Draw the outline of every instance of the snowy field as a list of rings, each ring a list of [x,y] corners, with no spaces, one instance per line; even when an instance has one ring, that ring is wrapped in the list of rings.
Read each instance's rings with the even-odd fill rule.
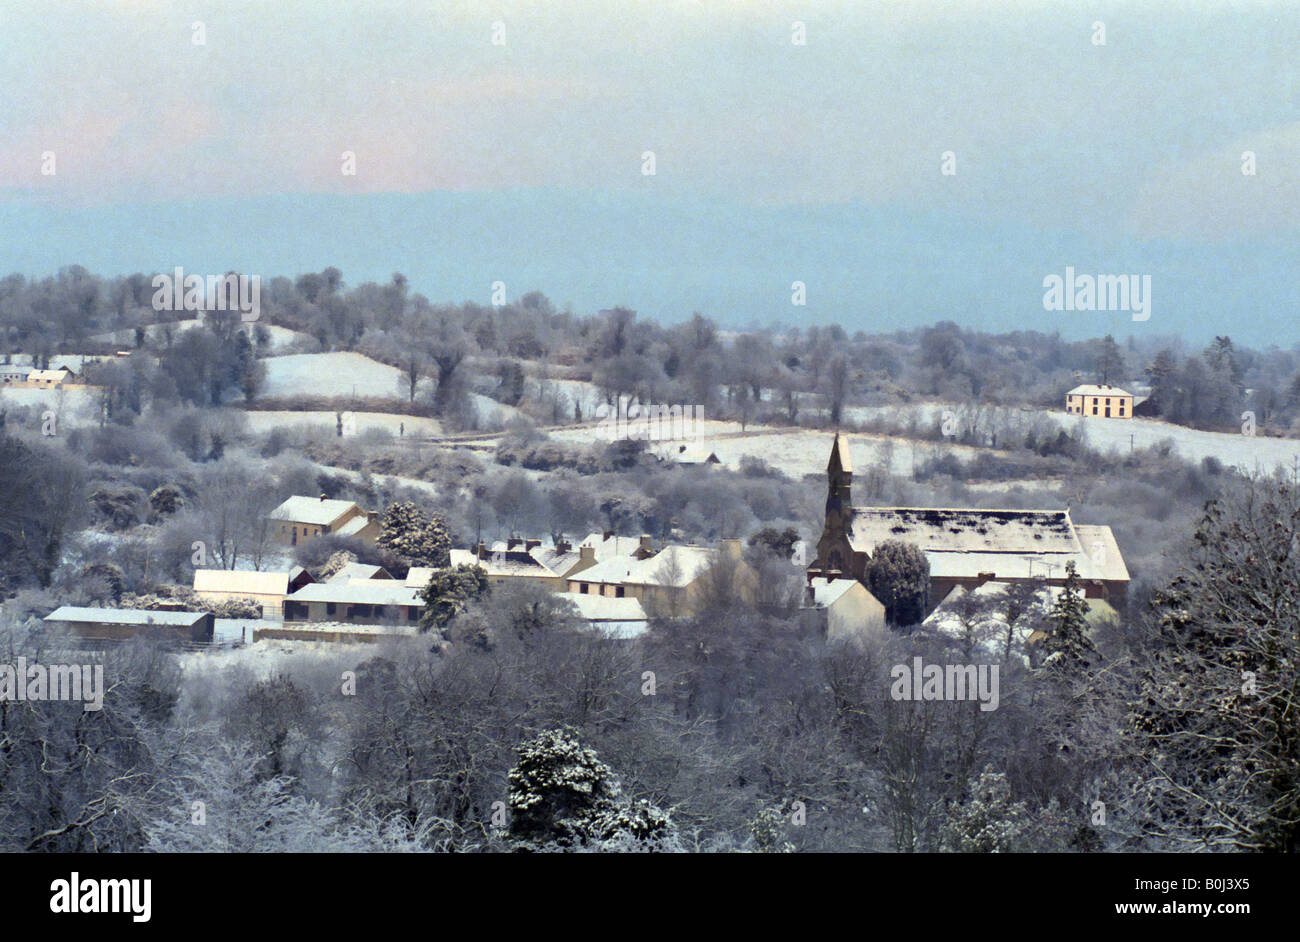
[[[408,398],[408,388],[406,378],[402,371],[354,352],[314,353],[265,358],[266,380],[260,395],[264,398],[296,396],[369,397]],[[517,410],[475,393],[472,398],[478,411],[479,421],[494,426],[503,425],[519,414]],[[431,381],[426,378],[417,383],[416,397],[429,397]]]
[[[269,336],[269,348],[272,353],[285,349],[298,340],[310,340],[308,335],[267,322],[262,322]],[[99,343],[111,343],[124,350],[135,349],[135,334],[134,327],[92,335],[89,339]],[[190,319],[170,323],[174,338],[181,332],[201,325],[201,319]],[[151,342],[162,338],[168,325],[160,324],[152,324],[145,327],[147,337]],[[256,324],[245,325],[250,331]]]
[[[334,352],[315,354],[295,354],[265,359],[266,379],[261,393],[261,397],[316,396],[407,397],[406,381],[401,371],[354,352]],[[417,393],[427,392],[428,381],[424,380]]]
[[[359,435],[371,429],[379,429],[389,433],[396,439],[401,434],[408,436],[434,437],[442,433],[441,426],[437,419],[397,414],[358,411],[345,413],[344,438]],[[247,411],[247,427],[251,433],[265,433],[276,427],[299,428],[317,428],[329,435],[335,435],[337,430],[337,417],[334,412],[318,411],[291,412],[287,411]]]
[[[691,450],[713,451],[726,468],[737,470],[744,456],[758,457],[796,480],[807,474],[824,475],[834,435],[831,431],[795,430],[750,425],[742,434],[739,423],[705,420],[698,425],[703,436],[697,441],[685,442]],[[980,449],[964,446],[950,446],[870,435],[850,434],[848,438],[853,461],[859,470],[888,461],[891,473],[910,477],[914,458],[917,464],[949,451],[965,461],[980,455]],[[599,427],[594,426],[560,430],[550,433],[554,440],[571,443],[593,444],[606,442]],[[680,442],[650,442],[651,452],[670,455]]]
[[[1169,440],[1175,453],[1186,460],[1198,462],[1207,457],[1214,457],[1226,465],[1252,472],[1257,468],[1267,473],[1279,466],[1289,469],[1295,461],[1300,461],[1300,440],[1194,430],[1155,419],[1141,418],[1122,420],[1088,416],[1073,416],[1060,412],[1037,410],[1017,410],[1027,419],[1046,420],[1073,434],[1081,427],[1088,446],[1104,453],[1112,450],[1122,454],[1131,450],[1153,447]],[[845,410],[846,418],[852,421],[868,421],[882,419],[905,422],[910,411],[922,425],[940,421],[944,409],[953,409],[959,418],[971,410],[966,406],[928,403],[910,406],[868,407],[850,407]]]
[[[61,426],[67,427],[97,424],[99,417],[99,404],[96,390],[83,387],[71,386],[53,389],[0,387],[0,411],[29,407],[41,413],[47,410],[54,411],[56,418],[56,429]],[[41,419],[37,414],[32,420],[38,427]]]

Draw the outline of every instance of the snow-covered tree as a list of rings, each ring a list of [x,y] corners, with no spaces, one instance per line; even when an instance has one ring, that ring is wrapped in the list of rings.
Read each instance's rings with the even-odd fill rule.
[[[582,747],[572,729],[548,729],[520,747],[516,766],[508,773],[510,818],[509,833],[520,850],[570,850],[579,849],[672,851],[680,849],[675,827],[669,815],[646,801],[631,801],[625,796],[619,779],[591,748]]]
[[[445,520],[438,514],[427,515],[410,501],[391,505],[385,509],[380,521],[381,532],[377,540],[378,547],[391,551],[414,565],[441,568],[450,564],[451,537]]]

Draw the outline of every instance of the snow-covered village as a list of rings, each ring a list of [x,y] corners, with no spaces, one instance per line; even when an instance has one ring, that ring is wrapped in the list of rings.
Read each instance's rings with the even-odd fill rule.
[[[1280,853],[1300,849],[1300,608],[1300,340],[1293,317],[1298,187],[1294,106],[1239,94],[1227,78],[1292,61],[1265,41],[1300,15],[1248,3],[1229,26],[1202,6],[1079,14],[1065,4],[777,4],[503,3],[499,12],[457,2],[184,7],[169,0],[62,5],[47,19],[0,0],[0,241],[0,848],[32,860],[69,854],[544,853],[1053,855],[1129,861],[1122,880],[1091,904],[1111,916],[1171,893],[1128,855]],[[51,912],[104,911],[106,873],[62,866]],[[1083,139],[1059,105],[1104,99],[1110,124],[1151,134],[1141,147],[1116,129]],[[1221,78],[1212,128],[1190,89],[1167,85],[1186,56]],[[38,82],[19,49],[60,64]]]

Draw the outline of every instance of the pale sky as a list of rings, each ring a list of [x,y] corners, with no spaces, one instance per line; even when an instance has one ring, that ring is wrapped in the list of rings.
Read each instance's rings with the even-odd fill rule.
[[[754,225],[747,213],[851,207],[1076,236],[1114,248],[1156,242],[1236,250],[1259,239],[1273,247],[1291,239],[1300,221],[1300,6],[1264,3],[1030,3],[1017,0],[876,2],[541,0],[525,2],[173,2],[158,0],[30,3],[0,0],[0,213],[103,211],[149,203],[179,207],[217,198],[562,192],[683,207],[711,200],[735,208],[737,229]],[[24,240],[10,248],[24,265],[57,267],[58,242],[39,255]],[[577,296],[576,285],[535,285],[555,297]],[[356,154],[356,176],[341,174],[342,152]],[[956,154],[956,175],[939,173],[944,151]],[[642,175],[642,152],[655,152],[656,175]],[[1240,172],[1247,149],[1257,156],[1254,176]],[[41,175],[44,153],[55,153],[57,173]],[[796,22],[806,26],[806,46],[791,42]],[[1096,22],[1104,23],[1106,45],[1094,44]],[[503,23],[505,45],[491,41]],[[199,22],[205,44],[192,43]]]

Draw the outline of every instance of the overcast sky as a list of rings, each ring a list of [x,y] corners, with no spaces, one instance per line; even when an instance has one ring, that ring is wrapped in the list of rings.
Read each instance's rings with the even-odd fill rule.
[[[166,0],[33,4],[0,0],[0,223],[0,268],[40,275],[73,261],[103,273],[184,264],[318,267],[338,263],[352,283],[402,268],[433,298],[477,296],[479,284],[455,280],[466,263],[430,264],[422,285],[419,253],[407,244],[383,245],[383,215],[399,230],[439,224],[449,193],[497,207],[515,198],[521,215],[501,222],[537,260],[501,256],[496,267],[559,300],[603,306],[624,302],[672,319],[696,307],[721,319],[781,320],[780,302],[754,286],[725,284],[773,262],[710,269],[709,252],[671,262],[686,283],[666,293],[660,256],[629,255],[607,263],[621,297],[602,297],[596,267],[610,238],[597,213],[653,226],[672,243],[721,237],[742,257],[751,236],[774,252],[768,232],[801,222],[838,245],[793,247],[782,289],[814,260],[875,270],[825,287],[810,315],[850,321],[865,284],[888,281],[890,259],[916,223],[920,257],[898,277],[935,277],[965,294],[959,319],[1005,327],[989,305],[1029,312],[1043,276],[1066,266],[1152,273],[1156,330],[1164,298],[1193,303],[1192,271],[1211,276],[1225,319],[1289,300],[1297,273],[1290,251],[1300,216],[1300,11],[1282,4],[953,2],[635,2],[629,0],[175,3]],[[147,238],[133,248],[124,215],[150,203],[150,226],[193,232],[205,206],[248,208],[267,196],[325,214],[289,223],[270,244],[294,246],[273,258],[244,220],[212,220],[201,244],[173,231],[172,260]],[[380,194],[413,196],[407,221],[402,201],[361,201],[366,252],[329,224],[331,205]],[[890,317],[938,320],[959,298],[918,285],[873,299],[881,309],[917,297],[921,311]],[[840,256],[855,227],[846,213],[861,213],[862,229],[892,243]],[[543,250],[560,239],[584,260],[583,276]],[[567,200],[578,209],[560,231],[535,231]],[[1181,327],[1225,332],[1192,319],[1219,316],[1178,308]],[[1082,257],[1031,252],[1057,239]],[[940,174],[942,152],[956,153],[956,175]],[[42,176],[42,153],[55,153],[58,173]],[[342,152],[356,154],[356,176],[341,173]],[[239,238],[225,262],[208,248]],[[1008,239],[1002,254],[986,245],[993,230]],[[795,21],[806,24],[806,46],[791,42]],[[1247,149],[1256,155],[1256,175],[1240,172]],[[646,150],[655,153],[656,175],[641,173]],[[94,237],[97,226],[115,230],[112,247]],[[1228,283],[1254,257],[1268,261]],[[1105,23],[1105,46],[1093,43],[1097,21]],[[504,46],[491,42],[496,23],[504,23]],[[934,233],[935,220],[952,220],[953,231]]]

